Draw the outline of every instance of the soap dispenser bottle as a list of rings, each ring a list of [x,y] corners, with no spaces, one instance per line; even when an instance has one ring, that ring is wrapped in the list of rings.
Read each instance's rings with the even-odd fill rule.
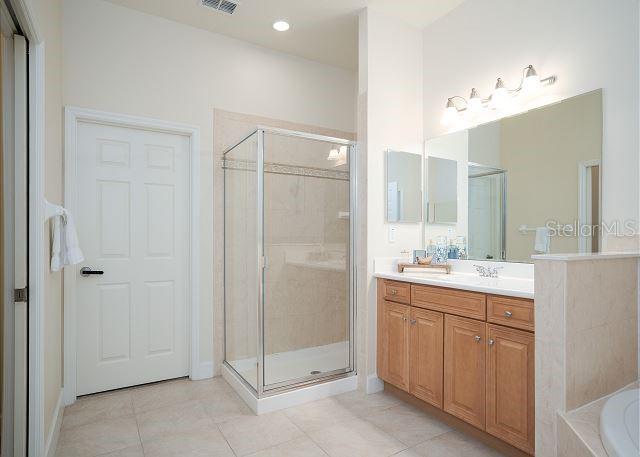
[[[439,236],[437,239],[435,249],[433,256],[432,264],[436,264],[437,265],[442,264],[446,264],[448,259],[448,253],[447,238],[444,236]]]

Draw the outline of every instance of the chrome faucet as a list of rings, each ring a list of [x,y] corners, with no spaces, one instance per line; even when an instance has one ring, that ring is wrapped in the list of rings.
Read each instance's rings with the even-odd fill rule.
[[[502,267],[497,267],[478,265],[474,265],[474,266],[480,277],[497,278],[499,277],[498,273],[500,269],[504,268]]]

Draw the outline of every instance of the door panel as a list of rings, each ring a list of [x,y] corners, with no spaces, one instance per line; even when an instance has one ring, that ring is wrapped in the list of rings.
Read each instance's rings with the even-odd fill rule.
[[[485,340],[485,322],[445,315],[445,326],[444,399],[444,410],[481,429],[485,429]]]
[[[444,315],[441,313],[412,308],[411,312],[410,349],[410,393],[421,399],[442,409],[443,391],[443,349]]]
[[[406,391],[409,391],[409,321],[410,307],[391,302],[385,301],[383,305],[383,346],[384,350],[383,369],[383,379],[388,382]]]
[[[488,329],[489,346],[488,353],[487,386],[487,417],[486,430],[493,435],[529,453],[533,453],[535,440],[534,429],[534,335],[530,333],[489,324]]]
[[[188,365],[189,235],[189,137],[82,122],[78,126],[77,150],[78,190],[78,234],[86,261],[77,267],[77,394],[80,395],[188,375]],[[82,266],[104,271],[104,275],[84,277],[78,273]]]

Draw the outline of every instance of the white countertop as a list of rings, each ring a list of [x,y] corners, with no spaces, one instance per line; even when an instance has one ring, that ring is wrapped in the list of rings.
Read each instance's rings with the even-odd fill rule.
[[[491,294],[534,299],[534,283],[533,276],[529,277],[521,276],[517,277],[507,276],[508,272],[502,273],[506,275],[498,278],[484,278],[475,273],[468,272],[468,268],[459,268],[464,271],[456,271],[456,264],[452,263],[453,269],[450,274],[435,272],[420,272],[410,271],[402,273],[397,272],[397,263],[377,260],[375,277],[393,280],[472,291]],[[485,262],[472,262],[476,264]]]

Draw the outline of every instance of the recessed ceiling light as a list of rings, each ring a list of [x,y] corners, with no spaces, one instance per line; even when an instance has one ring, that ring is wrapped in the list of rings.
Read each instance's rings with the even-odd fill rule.
[[[276,31],[283,32],[289,30],[290,26],[288,22],[284,21],[277,21],[273,23],[273,27]]]

